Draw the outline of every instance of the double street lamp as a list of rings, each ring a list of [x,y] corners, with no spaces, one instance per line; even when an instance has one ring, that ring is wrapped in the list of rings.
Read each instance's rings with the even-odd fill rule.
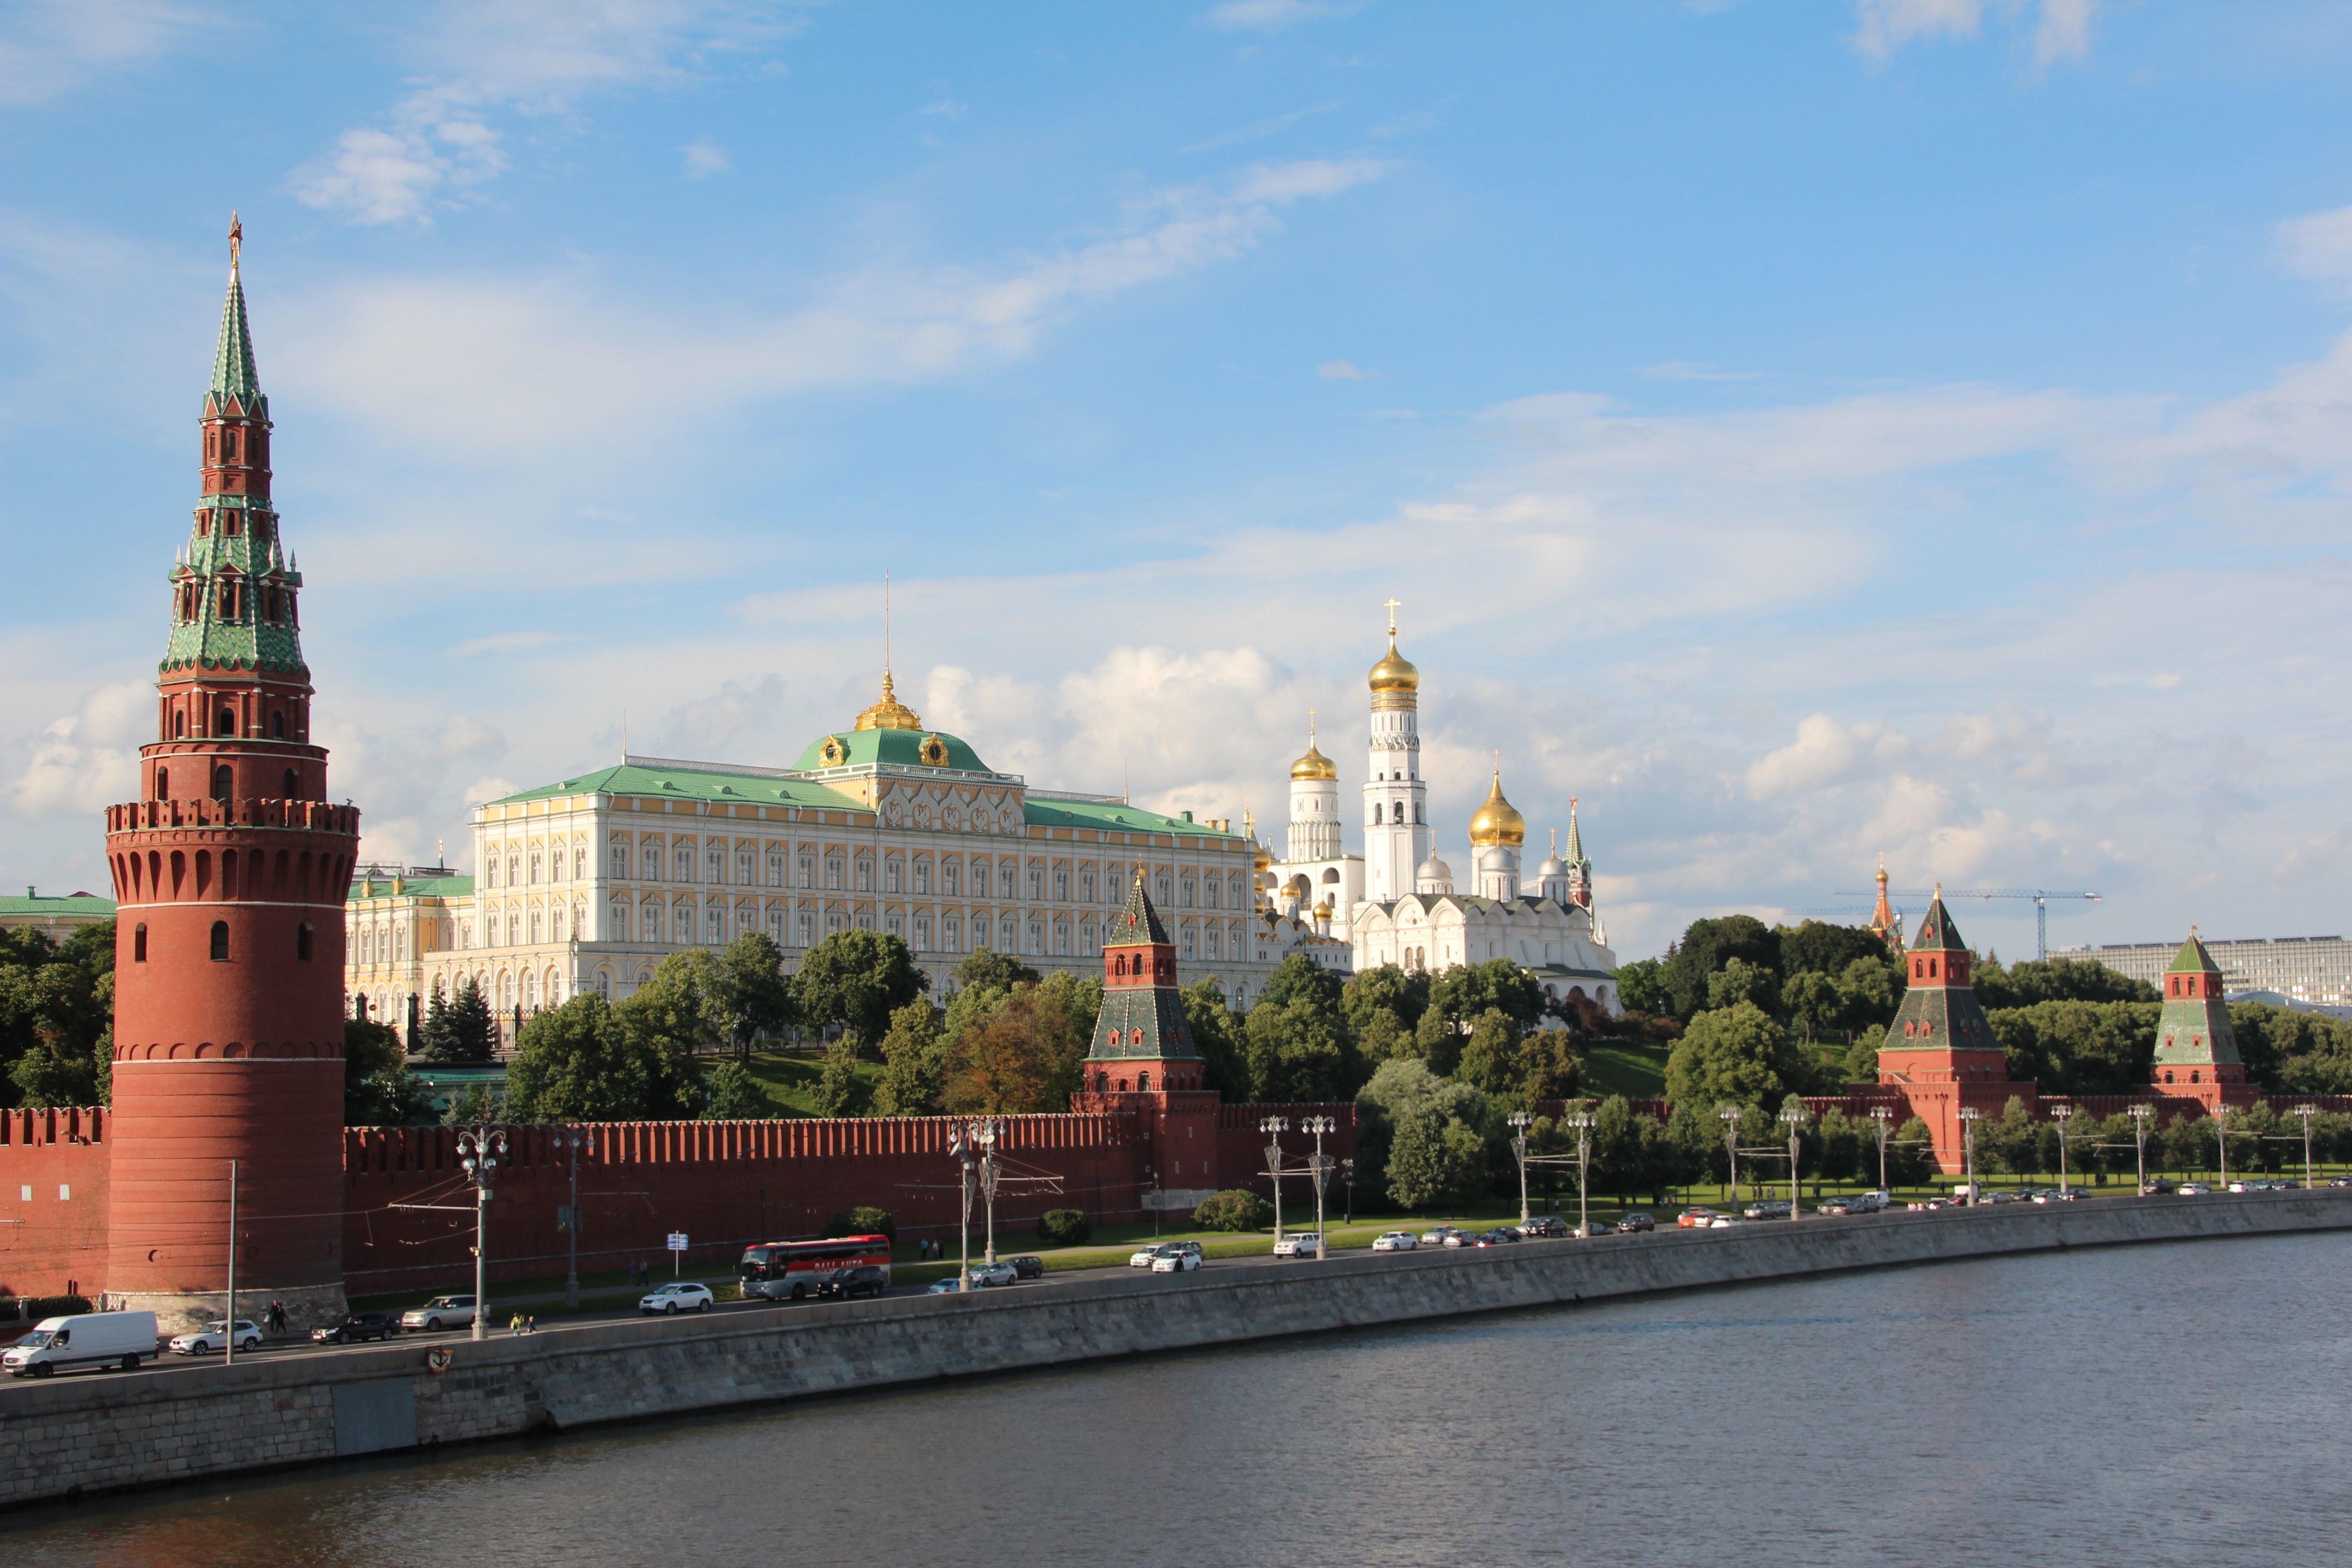
[[[1316,1143],[1315,1150],[1310,1158],[1310,1171],[1315,1191],[1317,1214],[1317,1258],[1319,1262],[1328,1258],[1329,1245],[1325,1230],[1325,1194],[1328,1173],[1336,1163],[1326,1159],[1321,1147],[1324,1134],[1337,1131],[1338,1122],[1329,1116],[1315,1116],[1303,1119],[1299,1130],[1314,1134]]]
[[[475,1127],[460,1130],[456,1142],[465,1176],[476,1189],[475,1300],[470,1338],[479,1342],[487,1338],[488,1306],[486,1291],[487,1236],[486,1215],[497,1168],[508,1152],[508,1140],[502,1128]]]
[[[1509,1144],[1517,1166],[1521,1200],[1520,1225],[1525,1226],[1530,1219],[1527,1167],[1528,1144],[1527,1131],[1534,1119],[1528,1111],[1514,1111],[1507,1120],[1515,1131]]]
[[[2053,1107],[2051,1113],[2058,1127],[2062,1194],[2069,1190],[2067,1136],[2071,1121],[2077,1110],[2069,1102],[2062,1102]]]
[[[1787,1128],[1790,1164],[1790,1217],[1793,1222],[1801,1214],[1799,1193],[1800,1131],[1810,1122],[1810,1115],[1802,1105],[1792,1103],[1784,1106],[1777,1119]]]
[[[986,1206],[986,1240],[985,1261],[993,1265],[993,1200],[998,1185],[998,1168],[994,1152],[1002,1129],[1003,1118],[982,1116],[959,1119],[950,1124],[948,1152],[961,1166],[959,1292],[970,1290],[969,1232],[975,1170]]]
[[[1278,1116],[1269,1116],[1260,1121],[1260,1131],[1269,1134],[1269,1142],[1265,1150],[1267,1169],[1271,1179],[1275,1215],[1275,1240],[1278,1246],[1284,1237],[1281,1205],[1281,1178],[1283,1172],[1283,1153],[1278,1135],[1288,1129],[1287,1119]]]
[[[1892,1110],[1884,1104],[1873,1108],[1870,1113],[1875,1124],[1879,1160],[1880,1191],[1888,1192],[1886,1154],[1891,1126]]]
[[[2312,1122],[2317,1109],[2307,1101],[2294,1107],[2293,1112],[2302,1122],[2306,1170],[2305,1189],[2315,1186],[2313,1160]]]
[[[2149,1123],[2154,1109],[2145,1102],[2136,1102],[2127,1108],[2127,1113],[2133,1121],[2137,1160],[2137,1191],[2140,1195],[2147,1195],[2147,1181],[2146,1168],[2146,1150]]]
[[[567,1235],[568,1264],[564,1300],[567,1310],[577,1310],[581,1300],[577,1267],[578,1238],[581,1227],[581,1210],[578,1203],[579,1155],[583,1147],[593,1153],[595,1146],[594,1131],[575,1127],[557,1131],[552,1139],[556,1147],[568,1152],[570,1166],[570,1201],[565,1209],[563,1227]]]
[[[1719,1109],[1718,1115],[1727,1127],[1726,1137],[1729,1154],[1730,1200],[1735,1205],[1738,1200],[1737,1160],[1738,1151],[1738,1125],[1743,1115],[1741,1109],[1736,1106],[1726,1106]]]
[[[1559,1125],[1576,1130],[1578,1140],[1578,1160],[1580,1178],[1580,1224],[1576,1234],[1580,1237],[1589,1237],[1589,1164],[1591,1131],[1596,1121],[1589,1110],[1580,1109],[1563,1115]]]

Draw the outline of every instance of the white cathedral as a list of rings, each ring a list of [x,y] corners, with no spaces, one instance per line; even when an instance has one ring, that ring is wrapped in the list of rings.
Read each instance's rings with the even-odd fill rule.
[[[1489,797],[1469,821],[1471,889],[1457,893],[1452,868],[1440,857],[1428,815],[1417,725],[1419,670],[1397,651],[1392,604],[1389,651],[1370,671],[1370,731],[1363,805],[1364,855],[1346,854],[1339,809],[1338,769],[1311,735],[1308,751],[1290,766],[1290,817],[1283,859],[1259,852],[1260,883],[1280,914],[1305,921],[1350,945],[1357,972],[1388,963],[1427,973],[1507,958],[1532,974],[1553,999],[1585,998],[1620,1015],[1615,958],[1592,907],[1591,867],[1583,853],[1573,800],[1565,858],[1555,846],[1528,884],[1520,872],[1526,821],[1504,796],[1497,769]]]

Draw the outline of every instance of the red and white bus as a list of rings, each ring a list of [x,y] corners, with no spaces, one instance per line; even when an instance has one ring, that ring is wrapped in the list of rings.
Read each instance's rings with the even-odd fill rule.
[[[887,1286],[891,1260],[891,1240],[884,1235],[867,1235],[813,1240],[762,1243],[748,1247],[740,1263],[740,1289],[745,1299],[803,1300],[815,1294],[817,1283],[835,1270],[860,1266],[880,1267]]]

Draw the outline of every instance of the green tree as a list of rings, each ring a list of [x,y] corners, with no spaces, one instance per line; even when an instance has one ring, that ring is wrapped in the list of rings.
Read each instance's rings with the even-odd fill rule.
[[[27,928],[0,929],[0,1061],[5,1061],[10,1102],[32,1108],[98,1105],[110,1102],[114,923],[108,921],[76,929],[60,943],[52,943],[42,931]]]
[[[1454,1076],[1490,1095],[1516,1095],[1522,1074],[1521,1052],[1523,1037],[1518,1023],[1499,1008],[1490,1007],[1475,1021]]]
[[[2151,1081],[2159,1003],[2043,1001],[2021,1007],[2003,1009],[1987,1015],[1994,1035],[2004,1046],[2011,1077],[2019,1081],[2036,1081],[2044,1095],[2128,1094]]]
[[[1381,1063],[1357,1097],[1359,1189],[1369,1208],[1383,1202],[1417,1209],[1444,1197],[1484,1184],[1486,1163],[1486,1127],[1492,1117],[1486,1097],[1468,1084],[1439,1079],[1420,1059],[1405,1058]],[[1463,1167],[1454,1163],[1464,1140],[1449,1138],[1448,1128],[1460,1128],[1475,1150]]]
[[[1890,956],[1885,942],[1876,932],[1865,927],[1830,924],[1809,919],[1797,927],[1780,929],[1780,966],[1783,973],[1790,976],[1808,972],[1837,976],[1853,963],[1864,962],[1885,966]]]
[[[1810,1075],[1784,1029],[1753,1003],[1744,1002],[1727,1009],[1698,1012],[1667,1058],[1666,1097],[1678,1107],[1686,1103],[1711,1109],[1720,1104],[1777,1104],[1784,1094],[1805,1088]]]
[[[2230,1005],[2235,1039],[2250,1080],[2277,1091],[2309,1094],[2352,1094],[2352,1025],[2327,1016],[2263,1004],[2242,1002]]]
[[[915,965],[910,950],[898,936],[855,929],[831,933],[808,952],[793,980],[803,1018],[819,1029],[837,1025],[848,1032],[861,1048],[872,1048],[887,1031],[890,1014],[928,991],[929,976]]]
[[[1783,987],[1774,972],[1735,955],[1706,980],[1706,1006],[1713,1010],[1729,1009],[1746,1002],[1769,1014],[1778,1011]]]
[[[958,989],[979,986],[989,987],[1009,994],[1018,984],[1038,984],[1043,977],[1040,972],[1023,963],[1016,958],[997,953],[982,945],[964,958],[954,972]]]
[[[1035,984],[1023,984],[997,1000],[984,1016],[968,1022],[957,1035],[942,1100],[950,1112],[994,1114],[1064,1110],[1080,1082],[1080,1065],[1090,1043],[1093,1017],[1074,1017],[1071,1004],[1086,994],[1076,984],[1056,986],[1051,982]]]
[[[857,1072],[859,1058],[856,1041],[845,1034],[826,1047],[819,1077],[811,1100],[821,1117],[851,1117],[862,1114],[866,1100],[866,1088]]]
[[[1257,1230],[1272,1224],[1273,1207],[1268,1200],[1246,1189],[1229,1189],[1218,1192],[1193,1210],[1192,1220],[1201,1228],[1236,1233]]]
[[[1883,1044],[1885,1029],[1883,1025],[1873,1023],[1858,1031],[1843,1059],[1843,1069],[1845,1081],[1850,1084],[1872,1083],[1878,1080],[1878,1055]]]
[[[1663,1015],[1672,1011],[1672,996],[1667,968],[1660,959],[1641,959],[1620,964],[1617,973],[1620,999],[1625,1010],[1653,1015]]]
[[[1246,1015],[1244,1025],[1244,1047],[1254,1100],[1267,1103],[1323,1101],[1347,1098],[1356,1086],[1353,1052],[1344,1032],[1343,1020],[1336,1005],[1325,1005],[1318,994],[1293,990],[1288,1001],[1262,1000]]]
[[[1907,1119],[1890,1139],[1886,1151],[1887,1180],[1893,1188],[1915,1187],[1926,1183],[1933,1166],[1933,1134],[1925,1121],[1916,1115]]]
[[[492,1060],[499,1033],[488,1003],[472,978],[461,979],[455,995],[442,1014],[439,1031],[426,1030],[431,1037],[427,1056],[437,1064],[462,1066],[487,1065]]]
[[[435,1118],[432,1089],[405,1068],[405,1054],[394,1030],[373,1021],[352,1019],[344,1025],[344,1125],[362,1127],[429,1124]]]
[[[1814,970],[1792,973],[1780,986],[1780,1011],[1800,1030],[1806,1044],[1812,1044],[1818,1036],[1829,1034],[1841,1026],[1843,1015],[1843,999],[1835,981],[1827,973]]]
[[[1188,1030],[1202,1060],[1202,1086],[1221,1092],[1230,1103],[1245,1101],[1249,1094],[1249,1070],[1241,1035],[1244,1021],[1230,1009],[1226,995],[1217,979],[1209,976],[1183,988],[1181,995]]]
[[[928,1000],[918,999],[895,1011],[879,1047],[885,1067],[874,1097],[875,1112],[887,1116],[929,1116],[939,1110],[949,1065],[948,1045],[939,1027],[937,1012]]]
[[[1749,915],[1735,915],[1696,920],[1687,928],[1681,941],[1670,948],[1664,964],[1668,1009],[1674,1016],[1685,1018],[1708,1006],[1708,980],[1735,957],[1772,974],[1776,984],[1780,973],[1780,941],[1779,933]]]
[[[1837,985],[1844,1027],[1859,1030],[1876,1025],[1881,1030],[1894,1017],[1901,999],[1904,976],[1899,965],[1887,961],[1864,958],[1853,961],[1837,973]]]
[[[1444,972],[1431,986],[1429,1007],[1466,1029],[1491,1009],[1499,1009],[1524,1028],[1532,1027],[1547,1012],[1547,1001],[1539,983],[1509,959],[1496,959],[1475,965],[1458,965]]]
[[[773,940],[755,931],[742,933],[717,953],[705,984],[715,1027],[740,1056],[748,1056],[755,1036],[780,1034],[799,1019],[794,984],[783,974],[783,954]]]
[[[1434,1006],[1424,1012],[1414,1034],[1413,1048],[1417,1058],[1426,1063],[1433,1073],[1440,1077],[1452,1077],[1458,1064],[1463,1047],[1463,1033],[1454,1021]]]
[[[1520,1050],[1517,1091],[1526,1102],[1570,1099],[1581,1091],[1584,1079],[1584,1058],[1573,1031],[1567,1028],[1552,1027],[1535,1030],[1523,1037]]]
[[[2068,958],[2025,961],[2005,968],[1993,957],[1977,966],[1972,977],[1980,1004],[1989,1010],[2031,1006],[2038,1003],[2058,1001],[2101,1003],[2157,1003],[2162,999],[2153,985],[2124,975],[2093,960]]]
[[[638,1005],[642,992],[616,1008],[590,993],[534,1016],[524,1026],[507,1076],[508,1112],[523,1122],[558,1122],[676,1120],[691,1118],[701,1109],[702,1087],[684,1042],[663,1032],[664,1016],[658,1005]]]
[[[1341,994],[1342,1006],[1350,1032],[1361,1039],[1371,1027],[1375,1016],[1383,1010],[1391,1015],[1392,1026],[1409,1033],[1429,1005],[1433,982],[1426,971],[1407,971],[1391,963],[1354,973],[1344,984]]]
[[[708,1121],[745,1121],[774,1119],[778,1114],[776,1104],[741,1060],[731,1059],[719,1063],[710,1073],[701,1119]]]

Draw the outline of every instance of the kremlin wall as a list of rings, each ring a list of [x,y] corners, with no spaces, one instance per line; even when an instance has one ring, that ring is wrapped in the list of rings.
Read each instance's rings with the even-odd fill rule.
[[[189,537],[170,571],[172,620],[139,800],[108,808],[105,838],[118,906],[112,1108],[0,1111],[0,1291],[25,1297],[78,1293],[184,1326],[221,1312],[233,1243],[240,1297],[281,1300],[298,1327],[340,1315],[351,1295],[429,1292],[471,1282],[474,1207],[451,1128],[345,1129],[341,1124],[348,892],[359,858],[359,810],[331,804],[299,638],[301,579],[270,498],[270,414],[256,374],[235,232],[214,376],[201,405],[201,485]],[[877,917],[836,893],[955,893],[1063,878],[1125,908],[1075,932],[1001,917],[1006,949],[1102,967],[1106,998],[1071,1111],[1007,1119],[997,1229],[1011,1237],[1052,1207],[1124,1224],[1243,1184],[1268,1192],[1262,1120],[1331,1117],[1325,1154],[1353,1155],[1355,1105],[1226,1105],[1202,1079],[1178,994],[1180,963],[1246,963],[1259,984],[1279,958],[1255,931],[1249,837],[1094,797],[1027,794],[884,692],[885,717],[820,742],[802,770],[730,773],[688,790],[632,776],[625,798],[567,780],[588,811],[659,812],[613,837],[610,905],[476,907],[517,940],[564,942],[706,939],[767,928],[788,948]],[[686,1232],[697,1265],[726,1264],[747,1244],[818,1233],[832,1215],[865,1204],[889,1210],[903,1235],[951,1238],[961,1211],[950,1117],[600,1125],[576,1151],[548,1127],[516,1128],[488,1208],[488,1270],[494,1280],[561,1275],[575,1239],[583,1269],[657,1261],[668,1233]],[[1377,667],[1370,866],[1340,853],[1333,770],[1315,749],[1292,770],[1298,804],[1288,858],[1271,871],[1296,951],[1331,945],[1335,890],[1370,884],[1340,923],[1372,922],[1406,967],[1482,962],[1511,944],[1550,994],[1619,1005],[1578,835],[1540,869],[1541,896],[1522,896],[1517,859],[1525,826],[1496,784],[1473,832],[1475,896],[1458,896],[1425,818],[1412,668],[1394,649]],[[1969,957],[1938,897],[1906,951],[1910,984],[1881,1055],[1881,1081],[1814,1106],[1926,1119],[1940,1169],[1958,1168],[1963,1112],[1998,1117],[2011,1097],[2048,1110],[2033,1084],[2012,1082],[1969,982]],[[2192,935],[2168,975],[2151,1100],[2187,1110],[2251,1102],[2212,958]],[[751,819],[866,830],[843,840],[705,842],[709,862],[681,844],[677,815],[740,820],[763,789]],[[970,905],[901,910],[919,952],[956,952],[960,920],[977,948],[995,930]],[[499,992],[500,1011],[642,982],[619,965]],[[973,853],[985,833],[1074,850],[1077,863]],[[744,884],[795,894],[689,903],[666,881],[727,885]],[[541,887],[537,843],[501,858],[508,885]],[[905,856],[860,861],[849,838],[907,834]],[[605,861],[583,837],[572,859],[552,847],[555,883]],[[1313,1140],[1285,1134],[1285,1166],[1300,1173]],[[577,1160],[578,1232],[560,1229]]]

